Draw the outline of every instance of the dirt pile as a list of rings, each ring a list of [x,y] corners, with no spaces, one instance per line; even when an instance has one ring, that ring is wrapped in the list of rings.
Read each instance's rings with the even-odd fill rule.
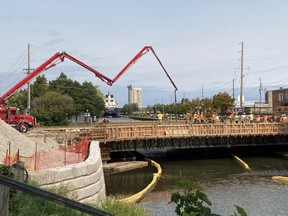
[[[51,140],[45,144],[42,140],[38,139],[32,139],[27,137],[6,123],[4,121],[0,120],[0,163],[3,163],[3,159],[4,159],[9,148],[9,142],[10,144],[10,153],[12,154],[16,154],[19,148],[20,155],[22,156],[29,157],[35,154],[36,148],[36,142],[37,144],[37,149],[38,151],[45,150],[49,150],[58,148],[58,143]]]

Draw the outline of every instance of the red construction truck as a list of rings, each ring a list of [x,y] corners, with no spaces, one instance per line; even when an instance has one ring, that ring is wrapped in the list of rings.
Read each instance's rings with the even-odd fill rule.
[[[94,73],[96,77],[97,77],[108,85],[112,86],[114,82],[118,80],[122,74],[126,71],[140,58],[149,51],[153,51],[152,52],[156,58],[169,79],[174,87],[175,99],[176,103],[176,94],[177,88],[173,81],[167,72],[160,60],[151,46],[146,46],[141,49],[131,61],[118,73],[114,79],[110,79],[91,67],[79,60],[70,55],[65,52],[58,52],[56,53],[46,61],[26,76],[20,81],[8,90],[7,92],[0,96],[0,118],[10,125],[15,127],[19,131],[24,133],[34,126],[35,122],[33,117],[29,115],[20,114],[19,108],[13,107],[7,107],[6,103],[12,95],[37,76],[42,72],[47,70],[52,67],[56,66],[59,63],[63,62],[65,57],[90,71]]]

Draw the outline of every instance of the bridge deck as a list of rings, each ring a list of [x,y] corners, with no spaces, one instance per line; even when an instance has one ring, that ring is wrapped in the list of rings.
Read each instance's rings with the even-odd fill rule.
[[[110,122],[106,124],[99,124],[82,127],[72,128],[42,128],[42,130],[35,130],[30,133],[30,136],[43,136],[43,138],[51,137],[60,140],[72,141],[80,138],[84,135],[89,135],[90,140],[97,140],[100,142],[101,150],[108,155],[113,151],[132,151],[157,149],[196,148],[220,147],[225,148],[247,146],[271,146],[288,145],[288,123],[260,123],[206,124],[186,124],[182,122],[171,123],[163,122],[163,124],[158,124],[154,122],[149,123],[135,122],[128,124],[126,122],[122,124]]]
[[[160,151],[172,149],[216,148],[246,147],[261,146],[283,146],[288,145],[288,129],[287,124],[277,123],[252,123],[238,124],[196,124],[156,125],[158,124],[151,125],[111,126],[107,125],[106,130],[106,136],[104,140],[101,140],[102,146],[109,148],[109,152],[126,151],[141,151],[160,150]]]
[[[244,124],[199,124],[167,125],[148,125],[116,126],[111,126],[107,125],[106,130],[106,141],[115,141],[125,139],[136,139],[159,138],[182,137],[204,137],[238,136],[244,136],[267,135],[284,135],[288,134],[288,128],[286,124],[278,123],[246,123]]]

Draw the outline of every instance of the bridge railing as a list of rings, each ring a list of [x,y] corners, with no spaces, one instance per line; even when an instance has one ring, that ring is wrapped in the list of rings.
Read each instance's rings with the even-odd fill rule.
[[[235,135],[233,136],[241,135],[245,136],[254,135],[260,135],[258,134],[267,135],[288,134],[288,125],[281,123],[237,123],[239,124],[233,123],[231,124],[194,124],[172,125],[160,125],[139,125],[111,126],[107,125],[106,129],[107,135],[107,140],[127,139],[148,138],[163,137],[201,136],[228,136]]]

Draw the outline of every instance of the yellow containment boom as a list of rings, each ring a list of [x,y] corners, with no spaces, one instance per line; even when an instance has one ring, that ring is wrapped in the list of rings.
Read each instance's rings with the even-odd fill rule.
[[[145,159],[152,164],[151,165],[157,168],[157,173],[153,173],[153,178],[150,184],[145,188],[141,191],[136,194],[133,195],[129,197],[121,199],[120,201],[131,203],[136,203],[138,202],[146,196],[149,192],[153,190],[156,185],[162,174],[162,169],[160,165],[154,161],[153,160]]]
[[[287,184],[288,186],[288,177],[280,176],[272,176],[272,180],[273,180],[280,183]]]
[[[248,164],[246,163],[238,157],[232,154],[233,158],[246,170],[250,172],[252,172],[252,171]]]

